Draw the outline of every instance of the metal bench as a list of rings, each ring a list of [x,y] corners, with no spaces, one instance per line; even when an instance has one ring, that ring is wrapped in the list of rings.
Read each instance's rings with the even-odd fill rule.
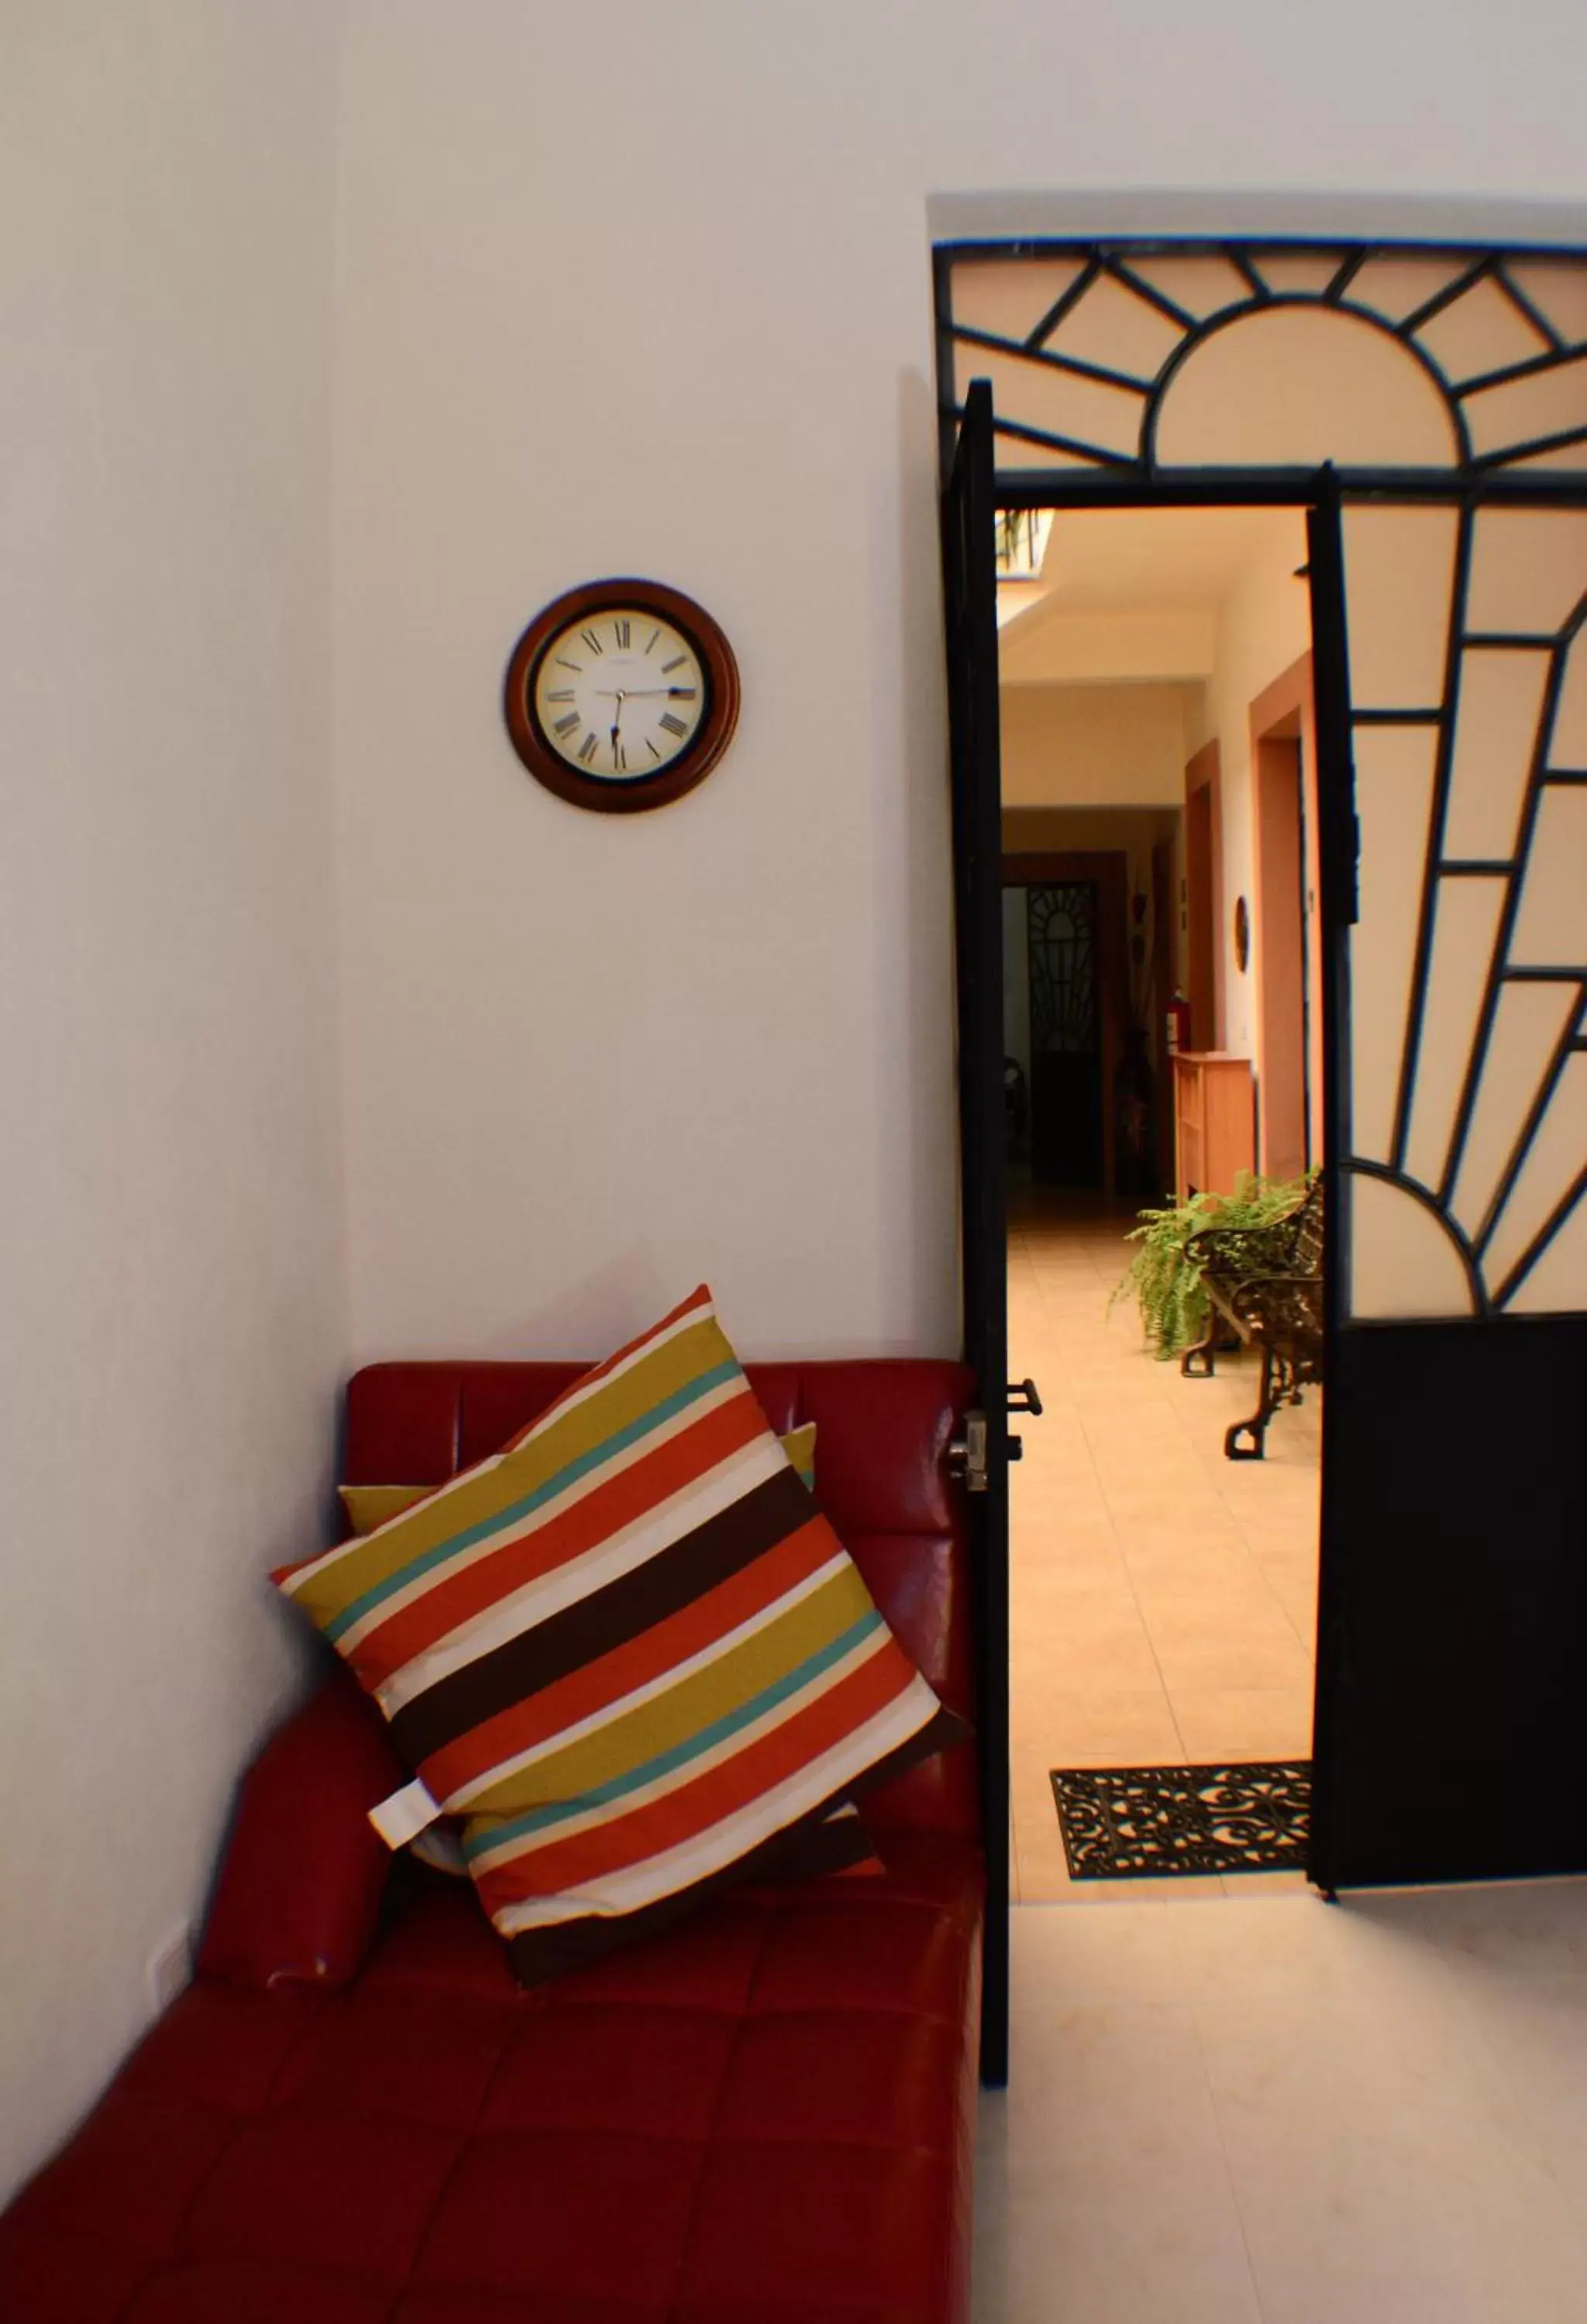
[[[1187,1240],[1186,1257],[1202,1269],[1201,1280],[1208,1297],[1208,1323],[1201,1340],[1183,1353],[1180,1369],[1185,1378],[1213,1377],[1216,1347],[1241,1342],[1258,1347],[1261,1354],[1260,1395],[1255,1413],[1225,1431],[1224,1452],[1228,1460],[1262,1459],[1267,1425],[1280,1404],[1299,1404],[1305,1386],[1320,1381],[1323,1352],[1323,1187],[1318,1177],[1296,1209],[1269,1226],[1249,1229],[1204,1228]]]

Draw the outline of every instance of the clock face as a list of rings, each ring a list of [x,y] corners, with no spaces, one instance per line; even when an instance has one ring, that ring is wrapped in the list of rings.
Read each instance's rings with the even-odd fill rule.
[[[542,609],[514,646],[504,681],[503,709],[508,733],[521,761],[542,786],[572,805],[605,813],[632,813],[665,806],[697,787],[717,763],[735,733],[741,684],[734,655],[719,625],[699,604],[668,585],[632,576],[591,582],[570,590]]]
[[[586,777],[618,783],[641,782],[665,770],[694,743],[709,706],[709,683],[697,650],[674,623],[638,604],[613,604],[575,620],[554,633],[542,650],[531,684],[534,717],[546,746],[570,769]]]

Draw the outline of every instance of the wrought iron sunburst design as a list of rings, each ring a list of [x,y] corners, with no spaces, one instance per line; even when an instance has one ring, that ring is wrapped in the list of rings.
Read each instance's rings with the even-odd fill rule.
[[[1288,309],[1331,309],[1394,340],[1425,372],[1448,410],[1456,456],[1446,464],[1470,481],[1499,471],[1587,470],[1587,277],[1566,255],[1479,248],[1237,241],[1131,241],[1029,244],[1001,254],[992,246],[956,245],[938,253],[938,325],[945,345],[940,387],[947,418],[957,419],[961,382],[972,374],[992,376],[999,437],[1010,466],[1071,465],[1149,478],[1166,466],[1158,442],[1166,401],[1189,362],[1213,337],[1244,319]],[[1073,428],[1032,415],[1053,405],[1055,382],[1072,383]],[[988,272],[1014,263],[1029,278],[1029,296]]]
[[[1579,253],[1454,246],[1132,239],[947,247],[937,254],[939,383],[945,443],[951,443],[969,377],[991,377],[1001,475],[1021,504],[1140,504],[1161,489],[1304,497],[1323,460],[1341,484],[1362,866],[1361,920],[1352,934],[1352,1115],[1341,1158],[1352,1179],[1352,1313],[1472,1314],[1587,1310],[1587,265]],[[1380,438],[1339,397],[1340,443],[1277,452],[1271,407],[1265,450],[1244,445],[1236,391],[1231,424],[1209,423],[1208,379],[1240,386],[1226,360],[1283,316],[1332,316],[1402,406]],[[1378,609],[1420,593],[1426,651],[1358,687]],[[1416,523],[1447,526],[1447,549],[1434,583],[1407,548]]]

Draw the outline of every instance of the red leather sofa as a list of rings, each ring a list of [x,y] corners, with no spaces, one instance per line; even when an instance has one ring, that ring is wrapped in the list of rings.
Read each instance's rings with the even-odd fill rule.
[[[662,1936],[546,1987],[522,1991],[468,1886],[392,1862],[365,1814],[400,1779],[382,1723],[339,1671],[276,1733],[245,1781],[191,1986],[147,2035],[76,2135],[0,2218],[0,2316],[8,2324],[946,2324],[966,2313],[983,1871],[972,1748],[923,1764],[865,1802],[886,1876],[729,1890]],[[946,1480],[946,1452],[971,1383],[957,1366],[906,1360],[751,1367],[755,1389],[777,1429],[817,1422],[817,1491],[895,1629],[946,1702],[972,1714],[971,1580],[959,1489]],[[352,1482],[437,1482],[497,1446],[574,1376],[575,1366],[420,1364],[371,1367],[349,1388],[343,1474]]]

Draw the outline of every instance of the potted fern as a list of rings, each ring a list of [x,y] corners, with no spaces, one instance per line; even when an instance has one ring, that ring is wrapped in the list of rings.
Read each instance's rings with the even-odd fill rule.
[[[1140,1309],[1144,1334],[1158,1360],[1167,1360],[1199,1341],[1204,1333],[1208,1308],[1199,1267],[1186,1253],[1190,1239],[1207,1227],[1242,1229],[1267,1227],[1286,1216],[1305,1198],[1310,1177],[1278,1180],[1241,1172],[1230,1195],[1196,1192],[1182,1204],[1139,1212],[1140,1223],[1125,1239],[1138,1245],[1126,1273],[1110,1297],[1109,1307],[1133,1293]]]

